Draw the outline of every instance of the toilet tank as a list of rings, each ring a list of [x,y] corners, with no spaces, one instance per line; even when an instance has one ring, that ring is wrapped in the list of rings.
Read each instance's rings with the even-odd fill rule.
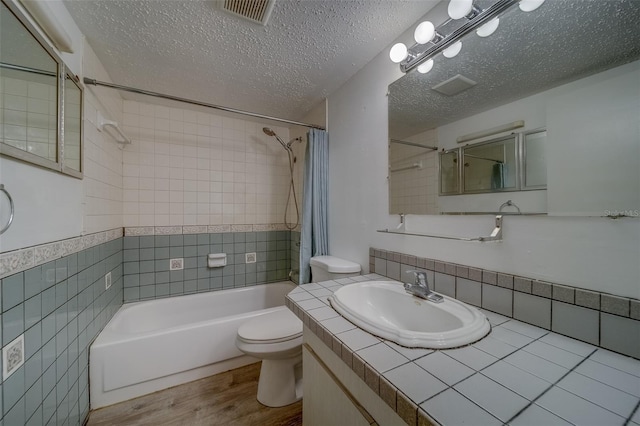
[[[354,262],[347,260],[331,256],[318,256],[310,258],[310,263],[312,275],[311,280],[313,282],[318,282],[360,275],[361,269],[360,265]]]

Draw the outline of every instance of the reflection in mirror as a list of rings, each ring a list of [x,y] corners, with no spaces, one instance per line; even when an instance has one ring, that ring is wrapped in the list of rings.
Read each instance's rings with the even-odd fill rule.
[[[4,4],[0,4],[0,120],[2,129],[0,140],[11,147],[38,156],[55,164],[57,160],[57,125],[58,93],[57,86],[58,64]]]
[[[438,189],[436,185],[437,179],[437,148],[433,146],[435,133],[430,131],[409,140],[391,140],[389,146],[389,181],[390,213],[399,214],[406,212],[411,212],[415,214],[430,214],[435,207]]]
[[[516,137],[510,135],[509,137],[480,144],[466,146],[462,149],[463,173],[463,193],[491,192],[517,190],[517,184],[516,180],[517,172],[516,145]]]
[[[516,5],[501,16],[499,29],[489,37],[482,38],[473,33],[464,38],[460,54],[450,59],[437,54],[430,73],[410,72],[389,86],[389,138],[411,141],[430,131],[433,136],[431,144],[445,151],[458,148],[457,138],[520,120],[525,121],[520,149],[527,159],[505,187],[514,183],[523,190],[506,194],[500,192],[442,196],[450,193],[455,173],[447,173],[448,181],[421,182],[425,192],[435,186],[440,192],[428,214],[468,212],[496,212],[501,204],[511,198],[526,213],[546,212],[556,215],[606,215],[607,210],[632,210],[640,208],[640,183],[637,172],[640,168],[640,129],[637,125],[640,107],[640,8],[635,0],[590,1],[557,0],[546,2],[533,13],[524,13]],[[436,91],[446,81],[461,82],[464,77],[477,83],[458,93]],[[509,135],[504,132],[470,142],[474,144]],[[454,162],[445,156],[440,163],[441,171],[434,176],[443,175],[445,164]],[[474,190],[487,187],[486,178],[483,184],[475,183]],[[425,214],[419,211],[406,210],[402,213]],[[570,173],[567,165],[570,158],[573,168]],[[546,128],[546,132],[536,133],[536,129]],[[492,168],[496,178],[499,170]]]
[[[523,156],[524,160],[523,169],[523,189],[536,189],[546,187],[547,178],[545,146],[546,142],[547,134],[546,130],[539,130],[526,133],[523,136]]]
[[[445,151],[440,153],[440,195],[459,194],[459,175],[458,170],[459,158],[459,150],[455,150]],[[430,214],[437,213],[434,211],[430,212]]]
[[[65,81],[64,98],[64,165],[78,172],[81,172],[81,151],[82,93],[80,88],[70,75],[66,75]]]

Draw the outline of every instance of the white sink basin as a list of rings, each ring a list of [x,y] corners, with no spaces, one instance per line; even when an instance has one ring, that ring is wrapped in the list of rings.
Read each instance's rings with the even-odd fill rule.
[[[490,330],[489,322],[479,310],[455,299],[445,296],[443,303],[435,303],[407,294],[401,283],[386,281],[369,281],[347,285],[337,290],[329,299],[332,307],[347,319],[362,329],[380,337],[407,347],[416,347],[438,349],[453,348],[472,343],[486,336]]]

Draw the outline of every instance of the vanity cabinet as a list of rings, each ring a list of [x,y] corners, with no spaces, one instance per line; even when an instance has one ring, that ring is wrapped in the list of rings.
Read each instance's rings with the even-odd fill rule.
[[[303,376],[305,381],[304,390],[303,408],[304,424],[308,426],[316,426],[346,424],[356,426],[369,426],[376,423],[367,413],[363,413],[359,406],[335,379],[335,377],[308,347],[303,347]],[[310,383],[309,387],[305,383]]]
[[[304,330],[303,361],[303,384],[304,388],[303,409],[303,422],[305,426],[348,425],[366,426],[373,425],[407,425],[404,421],[383,401],[332,351],[305,325]]]

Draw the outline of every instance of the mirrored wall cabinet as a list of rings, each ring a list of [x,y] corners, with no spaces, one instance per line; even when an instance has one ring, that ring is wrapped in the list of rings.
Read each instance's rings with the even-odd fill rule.
[[[21,14],[11,2],[1,2],[0,7],[0,154],[11,158],[56,171],[78,178],[82,178],[83,139],[82,134],[83,90],[76,76],[71,73],[57,54]]]
[[[546,130],[542,129],[524,133],[515,133],[505,137],[501,137],[451,150],[439,152],[440,174],[440,196],[450,195],[472,194],[546,189],[546,158],[545,154]]]

